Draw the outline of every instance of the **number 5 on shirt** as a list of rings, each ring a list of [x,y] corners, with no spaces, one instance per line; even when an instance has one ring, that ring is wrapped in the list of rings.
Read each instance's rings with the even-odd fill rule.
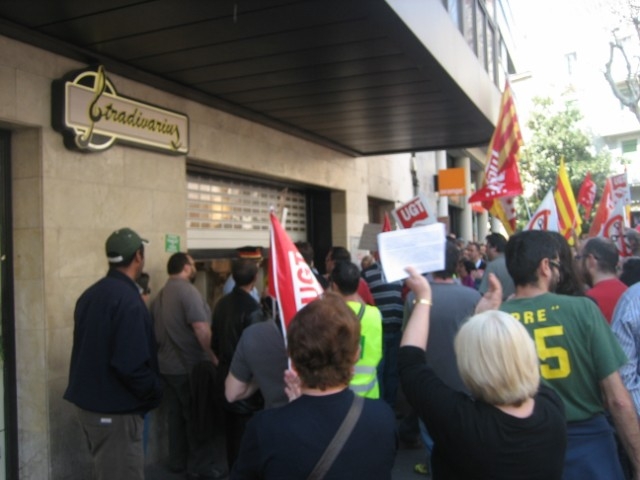
[[[547,338],[551,337],[562,336],[564,332],[563,326],[551,326],[534,330],[534,338],[537,352],[541,362],[540,370],[542,377],[548,380],[553,379],[565,378],[569,376],[571,372],[571,367],[567,350],[561,347],[548,347],[546,343]],[[555,358],[555,361],[550,362],[548,361]]]

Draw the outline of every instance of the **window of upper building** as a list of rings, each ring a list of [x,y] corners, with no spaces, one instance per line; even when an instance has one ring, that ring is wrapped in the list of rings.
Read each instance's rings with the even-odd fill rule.
[[[460,5],[459,7],[460,0],[443,0],[443,3],[451,19],[455,25],[458,30],[463,31],[462,24],[462,19],[460,13]]]
[[[495,57],[495,32],[493,27],[490,24],[487,29],[487,69],[490,77],[493,83],[495,83],[495,74],[498,67],[498,63]]]
[[[503,84],[506,74],[513,73],[509,55],[504,44],[499,26],[496,10],[500,4],[500,12],[502,12],[501,2],[497,4],[494,0],[443,0],[443,4],[447,9],[452,20],[458,27],[470,48],[474,53],[483,67],[488,73],[493,83],[499,87]]]
[[[629,140],[625,140],[621,141],[621,149],[623,154],[626,153],[632,153],[637,151],[637,139],[627,139]]]
[[[484,11],[479,6],[476,10],[476,25],[477,43],[476,41],[477,49],[477,55],[480,62],[486,71],[487,69],[487,60],[486,49],[487,45],[486,28],[486,15]]]
[[[567,64],[567,72],[569,76],[572,76],[575,71],[577,59],[577,55],[576,52],[570,52],[565,55],[565,57]]]

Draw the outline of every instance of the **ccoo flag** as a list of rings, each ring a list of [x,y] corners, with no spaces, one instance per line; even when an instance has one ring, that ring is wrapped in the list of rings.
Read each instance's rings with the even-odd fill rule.
[[[574,235],[579,236],[581,232],[581,220],[578,213],[575,199],[566,169],[563,158],[561,158],[557,179],[555,192],[554,196],[558,213],[559,231],[571,244]]]
[[[550,189],[539,206],[535,213],[531,218],[524,230],[537,230],[558,231],[558,218],[556,206],[554,199],[553,189]]]
[[[632,254],[631,250],[625,239],[624,233],[626,228],[627,228],[625,206],[622,201],[617,201],[612,209],[609,213],[607,220],[603,224],[599,235],[609,239],[616,245],[620,257],[627,257]]]
[[[312,271],[279,222],[275,214],[271,212],[270,217],[271,222],[270,285],[277,300],[283,333],[286,338],[286,330],[291,320],[299,310],[322,294],[323,290]]]

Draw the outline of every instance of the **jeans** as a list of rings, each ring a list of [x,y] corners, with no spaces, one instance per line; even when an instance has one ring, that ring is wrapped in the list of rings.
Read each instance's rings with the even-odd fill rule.
[[[393,408],[395,407],[397,392],[399,384],[399,375],[397,365],[397,361],[402,332],[399,328],[398,331],[388,332],[383,332],[383,354],[382,359],[378,366],[378,381],[380,388],[380,397]]]
[[[609,480],[623,480],[624,476],[618,456],[612,428],[603,415],[597,415],[588,420],[575,422],[567,422],[567,447],[564,465],[563,480],[595,480],[605,478]]]

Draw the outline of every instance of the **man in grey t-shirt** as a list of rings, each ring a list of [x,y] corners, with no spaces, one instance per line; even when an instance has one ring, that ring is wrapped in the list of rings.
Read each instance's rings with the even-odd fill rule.
[[[230,403],[251,396],[256,390],[260,390],[265,401],[265,408],[277,407],[288,403],[288,398],[285,392],[284,373],[287,368],[287,354],[283,336],[273,320],[263,322],[252,325],[243,331],[235,351],[228,375],[225,382],[225,396]]]
[[[213,446],[210,440],[203,441],[196,438],[192,428],[190,415],[191,397],[189,375],[195,364],[207,359],[217,365],[217,360],[211,348],[211,310],[198,291],[191,283],[195,278],[196,270],[194,260],[186,253],[176,253],[170,257],[167,266],[169,278],[163,288],[152,302],[151,309],[158,346],[158,356],[159,368],[166,384],[165,397],[169,408],[169,466],[172,471],[179,472],[186,470],[189,478],[223,478],[224,474],[213,466]]]

